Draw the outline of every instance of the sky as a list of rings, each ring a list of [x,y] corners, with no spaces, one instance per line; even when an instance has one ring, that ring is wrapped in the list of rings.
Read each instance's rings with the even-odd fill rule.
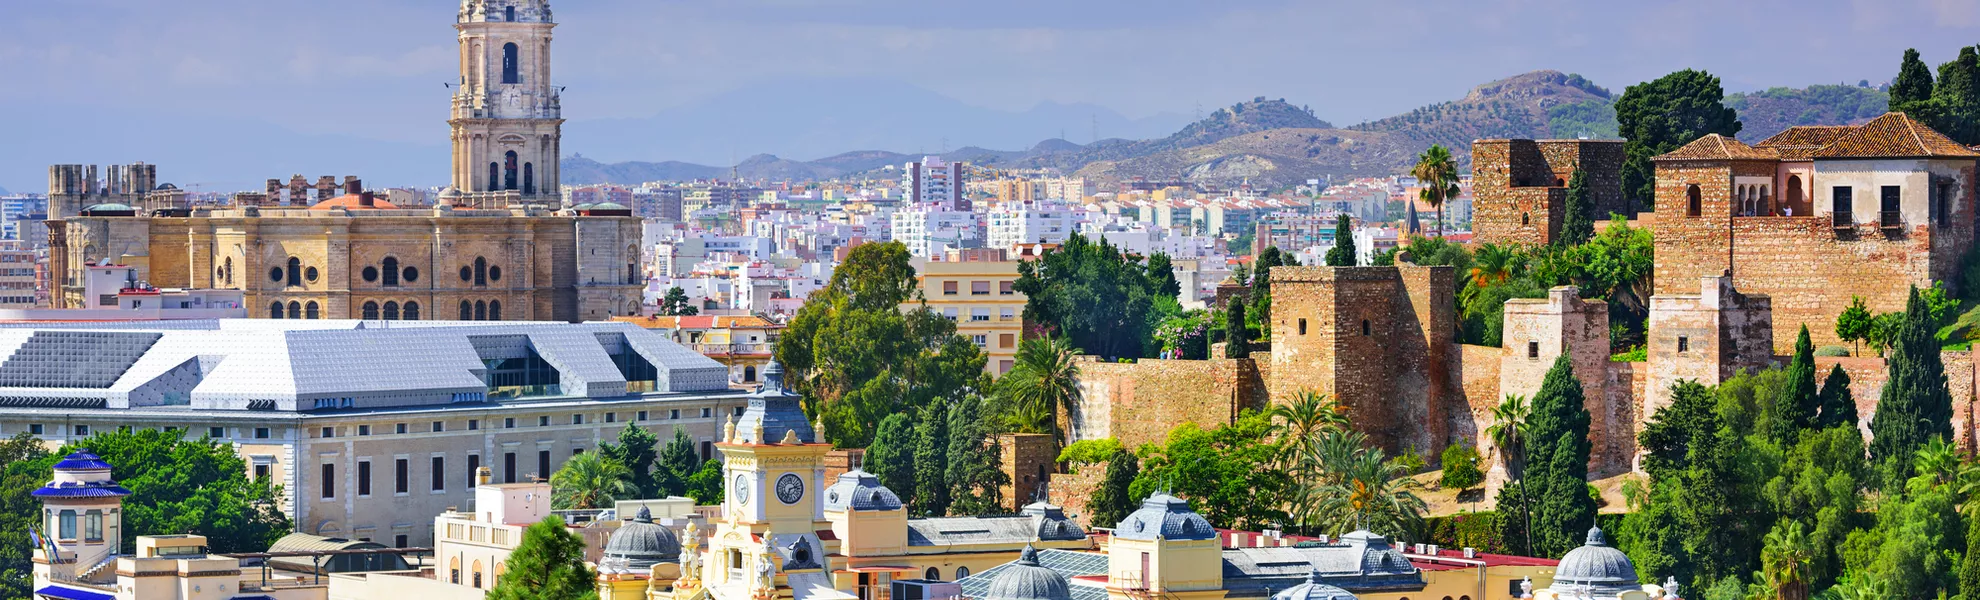
[[[1022,113],[1044,106],[1076,106],[1108,124],[1101,137],[1148,135],[1147,127],[1185,122],[1193,115],[1261,95],[1309,106],[1321,117],[1342,126],[1461,96],[1478,83],[1542,68],[1579,73],[1613,90],[1686,67],[1720,75],[1730,91],[1890,78],[1905,47],[1917,47],[1932,65],[1950,59],[1960,46],[1980,43],[1980,3],[1972,0],[1821,0],[1796,2],[1701,0],[1590,1],[998,0],[992,2],[820,0],[562,0],[555,3],[554,69],[572,125],[633,119],[664,129],[669,114],[692,115],[738,132],[736,139],[638,144],[601,134],[583,140],[606,160],[684,160],[715,164],[764,151],[804,160],[861,146],[828,150],[830,141],[786,146],[747,116],[709,109],[738,93],[774,96],[802,119],[831,120],[804,112],[819,95],[849,101],[908,90],[971,110]],[[446,97],[455,69],[453,0],[195,0],[183,2],[120,0],[0,0],[0,110],[23,126],[0,141],[0,188],[39,191],[49,163],[146,160],[168,166],[179,160],[221,183],[287,175],[262,172],[291,166],[268,155],[337,163],[339,154],[372,154],[373,164],[408,161],[444,167]],[[981,131],[906,121],[855,124],[928,149],[976,144]],[[1065,136],[1083,143],[1095,132],[1075,129]],[[243,173],[221,173],[231,160]]]

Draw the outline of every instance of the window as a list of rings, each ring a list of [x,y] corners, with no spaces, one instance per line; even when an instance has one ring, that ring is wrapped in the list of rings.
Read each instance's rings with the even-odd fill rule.
[[[29,433],[33,435],[44,435],[44,424],[29,424],[28,429]]]
[[[1361,336],[1369,336],[1371,332],[1371,325],[1369,320],[1365,319],[1361,321]]]
[[[971,335],[971,342],[980,348],[984,348],[987,347],[987,335],[981,334]]]
[[[999,282],[999,291],[1000,295],[1014,295],[1014,281],[1005,280]]]
[[[333,438],[335,431],[334,427],[321,427],[319,438]]]
[[[990,321],[990,312],[988,308],[973,308],[971,312],[970,319],[971,322],[986,322]]]
[[[571,417],[571,424],[576,425],[580,425],[584,424],[584,419],[585,415],[581,414],[573,414]]]
[[[1852,216],[1853,198],[1853,188],[1849,187],[1840,186],[1832,188],[1832,211],[1834,220],[1837,225],[1849,225],[1854,223]]]
[[[1677,351],[1680,353],[1689,352],[1689,341],[1688,337],[1680,336],[1677,341]]]
[[[680,411],[677,409],[669,409],[669,420],[676,420],[680,419]]]
[[[225,437],[225,427],[209,427],[208,433],[208,437],[214,439],[220,439]],[[40,433],[37,431],[31,431],[31,433]]]
[[[86,437],[90,435],[90,426],[86,425],[73,425],[73,435],[77,437]]]
[[[537,464],[537,478],[547,480],[551,473],[551,452],[548,450],[539,450]]]
[[[1539,345],[1537,341],[1529,341],[1527,345],[1527,357],[1530,359],[1535,359],[1539,358]]]
[[[502,84],[513,84],[520,83],[518,53],[519,47],[514,43],[506,43],[502,49]]]
[[[1688,184],[1686,190],[1686,217],[1698,217],[1702,215],[1702,194],[1698,184]]]
[[[445,421],[433,421],[430,426],[430,432],[441,432],[445,431]]]
[[[990,282],[986,281],[971,281],[971,295],[990,295]]]
[[[409,491],[409,463],[408,459],[395,459],[395,494],[407,494]]]
[[[732,413],[736,416],[741,417],[745,411],[746,406],[737,406],[733,408]],[[704,417],[707,413],[707,409],[704,409]]]
[[[499,321],[503,319],[502,314],[501,302],[498,300],[492,300],[489,304],[489,320]]]
[[[1885,227],[1896,227],[1902,224],[1900,212],[1901,187],[1897,186],[1881,186],[1880,191],[1880,224]]]
[[[700,459],[704,462],[712,458],[712,442],[708,441],[702,441],[700,445]]]
[[[335,498],[335,464],[323,464],[321,467],[322,476],[320,482],[322,489],[321,494],[321,498],[327,500]]]
[[[395,425],[397,434],[406,434],[408,431],[408,424],[404,423],[398,423]]]
[[[371,435],[371,425],[358,425],[358,436],[367,436]]]
[[[254,439],[267,439],[271,437],[271,433],[270,428],[264,427],[254,428]]]
[[[483,286],[487,285],[487,260],[483,257],[477,257],[474,262],[473,266],[475,285],[479,286]]]
[[[478,479],[480,466],[480,456],[477,454],[470,454],[467,458],[467,489],[473,489],[479,483]]]
[[[419,272],[416,267],[408,266],[403,269],[403,279],[407,282],[416,282],[419,277]]]
[[[513,452],[505,452],[503,460],[503,467],[504,471],[503,480],[504,483],[516,483],[516,454]]]
[[[550,417],[546,415],[542,416],[539,416],[538,426],[550,426]]]
[[[297,301],[290,301],[287,305],[287,318],[292,319],[299,319],[303,318],[302,307],[301,303]]]
[[[384,320],[398,320],[400,311],[398,303],[394,301],[387,301],[383,306],[381,315]]]
[[[938,580],[940,579],[938,567],[929,567],[925,570],[924,579],[933,580]]]
[[[83,533],[85,541],[94,542],[99,542],[103,541],[103,512],[100,510],[90,510],[85,513]]]
[[[998,370],[999,374],[1007,373],[1014,367],[1014,361],[1006,359],[1007,360],[1000,360]]]
[[[604,415],[606,423],[616,423],[616,412],[608,412]]]
[[[581,447],[574,447],[571,453],[573,457],[583,454],[585,451],[585,449]]]
[[[945,281],[942,283],[943,295],[958,295],[958,284],[954,281]]]
[[[357,480],[358,496],[362,497],[366,497],[370,496],[372,492],[371,485],[371,462],[367,460],[357,462]]]
[[[77,513],[73,510],[62,510],[58,515],[58,538],[65,540],[73,540],[77,538]]]
[[[1305,318],[1299,318],[1297,321],[1297,329],[1298,335],[1306,335],[1307,331],[1307,322]]]
[[[999,348],[1012,348],[1015,342],[1015,334],[1008,333],[999,334]]]
[[[504,429],[513,429],[515,426],[515,419],[511,417],[507,418],[504,418]]]
[[[1014,309],[1011,307],[1002,307],[1000,310],[1000,320],[1005,321],[1009,321],[1014,319],[1015,313]]]
[[[381,263],[381,272],[384,286],[395,286],[399,285],[399,277],[400,271],[398,260],[394,257],[385,257]]]
[[[636,420],[640,422],[648,421],[648,411],[641,410],[643,411],[637,411]]]
[[[955,573],[955,579],[960,580],[969,577],[970,571],[967,567],[961,566],[957,566]]]
[[[364,281],[371,282],[378,280],[379,273],[378,268],[367,266],[361,270],[361,276]]]
[[[487,303],[484,301],[476,301],[474,305],[474,311],[473,320],[480,321],[487,320]]]
[[[431,490],[436,492],[445,491],[445,458],[442,456],[431,457]]]
[[[290,257],[287,262],[286,277],[286,285],[291,286],[298,286],[302,285],[302,276],[300,260],[296,257]]]

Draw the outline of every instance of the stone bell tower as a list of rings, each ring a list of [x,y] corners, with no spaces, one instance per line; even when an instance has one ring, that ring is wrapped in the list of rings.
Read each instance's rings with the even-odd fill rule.
[[[548,0],[462,0],[456,26],[460,48],[460,78],[451,102],[452,179],[447,201],[469,206],[496,208],[510,203],[547,203],[560,197],[558,160],[560,147],[561,111],[558,89],[552,84],[550,48],[554,23]]]

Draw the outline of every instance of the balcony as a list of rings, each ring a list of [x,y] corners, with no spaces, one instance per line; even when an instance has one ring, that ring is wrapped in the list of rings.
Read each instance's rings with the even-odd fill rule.
[[[1893,210],[1880,211],[1880,217],[1879,224],[1882,229],[1899,229],[1904,226],[1900,212]]]
[[[749,355],[768,356],[772,354],[773,345],[768,343],[702,343],[697,342],[686,344],[689,348],[706,356],[744,356]]]
[[[1848,229],[1853,228],[1855,224],[1852,213],[1848,211],[1840,211],[1832,213],[1832,226],[1836,229]]]

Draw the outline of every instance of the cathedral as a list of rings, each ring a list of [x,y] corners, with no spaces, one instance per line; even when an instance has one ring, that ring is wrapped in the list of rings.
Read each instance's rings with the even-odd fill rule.
[[[94,266],[135,266],[141,284],[170,288],[241,290],[250,317],[287,319],[468,320],[602,320],[641,313],[640,222],[630,208],[612,203],[562,207],[558,168],[562,118],[557,88],[552,85],[550,50],[553,19],[548,0],[462,0],[455,24],[461,59],[448,121],[452,139],[451,182],[433,206],[396,206],[349,178],[341,196],[293,194],[285,204],[236,202],[232,207],[135,207],[105,196],[84,196],[98,201],[48,221],[53,305],[58,308],[92,308],[104,299],[85,297],[85,285]]]

